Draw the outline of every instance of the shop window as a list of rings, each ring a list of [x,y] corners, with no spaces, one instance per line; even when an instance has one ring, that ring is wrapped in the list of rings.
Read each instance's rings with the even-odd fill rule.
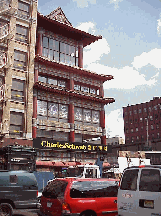
[[[16,79],[12,79],[12,83],[11,94],[11,99],[14,100],[22,102],[24,102],[24,91],[25,81],[20,80]]]
[[[14,52],[14,67],[20,69],[26,70],[26,66],[27,58],[26,53],[16,50]]]
[[[10,112],[10,126],[9,131],[10,135],[14,136],[15,137],[22,137],[23,135],[23,130],[24,118],[24,114],[19,112]]]
[[[28,28],[24,27],[25,26],[16,25],[16,34],[15,39],[23,42],[27,42],[28,36]]]

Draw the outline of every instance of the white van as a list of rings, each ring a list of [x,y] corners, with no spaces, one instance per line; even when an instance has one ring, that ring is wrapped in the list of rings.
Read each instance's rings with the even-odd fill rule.
[[[141,216],[147,215],[145,216],[161,216],[161,166],[155,165],[140,165],[142,166],[137,166],[126,168],[123,172],[123,174],[118,191],[118,216],[132,216],[136,215]]]

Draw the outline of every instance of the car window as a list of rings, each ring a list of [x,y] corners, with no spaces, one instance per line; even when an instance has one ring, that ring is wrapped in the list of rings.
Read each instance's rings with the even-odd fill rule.
[[[117,197],[118,187],[118,182],[116,181],[91,181],[93,182],[87,181],[79,181],[77,182],[73,182],[73,184],[70,191],[70,197],[73,198],[88,198],[105,197]]]
[[[160,192],[161,190],[161,180],[160,171],[156,169],[143,169],[141,172],[141,174],[139,186],[139,190],[142,191],[143,191]]]
[[[137,181],[139,169],[132,169],[130,170],[126,170],[124,173],[122,180],[120,189],[123,190],[131,190],[133,191],[137,190]]]
[[[68,183],[65,181],[59,180],[55,180],[51,182],[44,188],[44,189],[42,193],[44,197],[52,198],[56,199],[59,195],[59,197],[64,195],[64,193],[66,189],[66,187]]]

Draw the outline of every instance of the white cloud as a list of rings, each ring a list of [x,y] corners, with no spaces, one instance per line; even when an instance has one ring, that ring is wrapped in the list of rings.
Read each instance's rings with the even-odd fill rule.
[[[118,3],[124,1],[122,0],[110,0],[109,4],[110,2],[110,4],[114,4],[114,8],[115,10],[119,8],[119,7]]]
[[[133,67],[137,69],[142,68],[142,67],[147,65],[150,64],[154,66],[159,69],[161,68],[161,49],[160,49],[154,48],[156,49],[153,49],[149,52],[145,53],[147,52],[143,52],[140,56],[137,56],[135,57],[133,62],[132,63]]]
[[[95,63],[91,63],[87,68],[100,74],[112,75],[115,78],[113,79],[104,83],[104,88],[107,89],[113,88],[120,89],[132,89],[140,85],[146,85],[150,86],[155,85],[156,81],[157,81],[156,76],[151,77],[149,80],[146,80],[144,74],[140,74],[136,69],[133,69],[133,67],[126,66],[120,69],[114,68]]]
[[[96,29],[95,28],[95,23],[89,21],[89,22],[80,23],[76,28],[89,33],[93,33],[94,34]]]
[[[158,22],[157,25],[157,32],[159,37],[161,37],[161,15],[160,13],[160,18],[156,21]]]
[[[104,38],[102,38],[95,42],[84,48],[83,58],[84,62],[84,65],[89,65],[94,62],[99,61],[103,54],[108,54],[110,51],[110,47],[106,39]],[[77,26],[77,28],[83,31],[93,34],[95,34],[96,28],[95,26],[96,24],[92,22],[84,22],[86,23],[82,23]]]
[[[111,110],[110,114],[106,114],[105,117],[105,126],[107,133],[110,137],[114,137],[114,136],[118,135],[123,138],[124,138],[124,124],[123,117],[121,117],[122,115],[122,111],[121,109],[117,109],[112,111]]]
[[[77,6],[81,8],[88,7],[89,2],[91,4],[96,4],[96,0],[74,0],[72,1],[77,2]]]

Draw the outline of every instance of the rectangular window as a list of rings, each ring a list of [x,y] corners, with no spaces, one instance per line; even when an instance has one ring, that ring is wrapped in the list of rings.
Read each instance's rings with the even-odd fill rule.
[[[80,85],[74,84],[74,90],[76,90],[80,91]]]
[[[10,127],[9,129],[10,133],[9,131],[10,134],[15,136],[16,137],[22,137],[23,135],[23,130],[24,118],[24,114],[22,113],[14,112],[10,112]]]
[[[85,86],[81,86],[81,91],[86,92],[84,93],[89,93],[89,88]]]
[[[59,104],[59,118],[63,118],[67,119],[68,117],[68,105],[65,105]]]
[[[58,80],[58,86],[61,87],[66,87],[66,82],[62,80]]]
[[[90,93],[92,94],[96,94],[96,90],[92,88],[90,88]]]
[[[85,123],[86,122],[91,122],[91,110],[85,109],[83,109],[83,114]]]
[[[95,123],[99,123],[100,121],[100,115],[99,111],[92,111],[92,122]]]
[[[18,183],[18,176],[16,175],[10,175],[10,182],[11,184],[15,184]]]
[[[68,183],[66,181],[58,180],[57,179],[53,181],[45,187],[42,193],[44,197],[56,199],[59,196],[60,197],[64,196],[64,193],[66,189]]]
[[[28,28],[18,25],[16,25],[16,34],[15,39],[23,42],[27,42],[28,36]]]
[[[71,188],[70,193],[70,197],[73,198],[89,198],[106,197],[116,197],[118,192],[118,182],[116,181],[81,181],[77,181],[75,182],[74,182]]]
[[[57,79],[49,78],[48,79],[48,84],[57,85]]]
[[[38,81],[45,83],[47,82],[47,78],[43,76],[38,76]]]
[[[38,115],[47,116],[47,102],[45,101],[37,100],[37,111]]]
[[[16,50],[14,52],[14,67],[20,69],[26,70],[27,56],[27,54],[23,52]]]
[[[138,174],[139,170],[137,169],[133,169],[131,170],[126,170],[124,173],[122,180],[120,189],[123,190],[129,190],[136,191],[137,189],[137,182]]]
[[[11,94],[11,99],[18,101],[24,102],[24,93],[25,81],[20,80],[16,79],[12,79],[12,83]]]
[[[18,17],[25,19],[28,19],[29,18],[30,6],[30,5],[25,3],[21,1],[18,1],[18,12],[17,13]]]
[[[160,171],[156,169],[143,169],[141,172],[141,176],[139,186],[139,191],[146,191],[157,192],[161,192],[161,180]]]
[[[82,108],[74,107],[74,114],[75,112],[74,116],[74,120],[78,121],[82,121]]]

